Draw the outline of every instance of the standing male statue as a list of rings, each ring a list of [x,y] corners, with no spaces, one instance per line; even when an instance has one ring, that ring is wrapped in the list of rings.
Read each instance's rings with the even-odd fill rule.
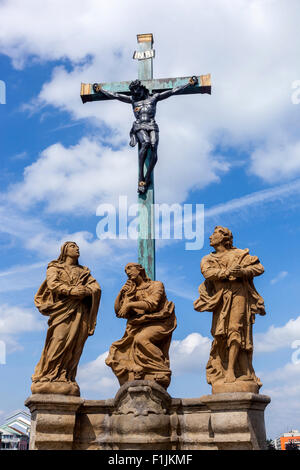
[[[93,88],[96,93],[100,92],[107,96],[132,105],[135,118],[133,125],[130,132],[130,144],[133,148],[138,142],[139,150],[139,173],[138,192],[141,194],[145,193],[150,183],[152,172],[157,162],[157,150],[159,139],[159,129],[155,119],[157,102],[166,99],[191,86],[195,86],[198,82],[197,76],[192,76],[186,84],[163,92],[151,94],[147,88],[139,80],[132,81],[129,87],[131,96],[120,93],[107,92],[100,84],[94,83]],[[151,151],[151,155],[148,169],[144,177],[144,165],[149,148]]]
[[[264,269],[259,260],[256,256],[251,256],[248,249],[240,249],[233,247],[233,237],[231,232],[228,228],[217,226],[210,238],[210,245],[216,250],[201,260],[201,271],[206,280],[199,286],[199,297],[194,303],[194,309],[200,312],[205,311],[213,311],[213,316],[211,333],[214,339],[211,347],[210,356],[206,369],[207,375],[207,382],[212,385],[212,393],[243,391],[257,393],[262,384],[255,374],[252,363],[253,349],[253,337],[252,330],[256,314],[265,315],[264,301],[255,288],[253,282],[254,277],[263,274]]]
[[[35,369],[31,387],[32,393],[50,393],[80,396],[80,391],[75,379],[78,365],[86,339],[94,333],[101,294],[101,290],[99,284],[92,276],[88,268],[78,263],[79,254],[79,248],[75,242],[66,242],[61,248],[61,253],[57,259],[48,264],[46,279],[41,285],[35,297],[35,305],[43,315],[49,316],[47,336],[41,358]]]

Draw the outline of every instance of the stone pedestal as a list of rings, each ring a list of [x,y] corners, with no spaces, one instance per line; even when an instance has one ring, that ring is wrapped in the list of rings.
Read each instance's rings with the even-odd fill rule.
[[[74,442],[74,430],[77,410],[84,401],[82,398],[65,395],[53,394],[33,394],[26,400],[25,405],[31,410],[31,415],[30,450],[72,450]]]
[[[248,381],[236,380],[235,382],[231,383],[224,383],[224,381],[217,382],[212,385],[212,394],[237,393],[239,392],[244,393],[248,393],[257,394],[259,393],[260,385],[259,385],[254,381]]]
[[[201,401],[206,404],[210,411],[210,431],[218,450],[258,450],[265,449],[266,445],[266,435],[264,417],[264,411],[270,400],[268,396],[251,393],[237,392],[235,393],[221,393],[213,395],[202,396]]]
[[[32,414],[32,426],[30,444],[31,449],[123,450],[216,450],[265,449],[266,437],[264,419],[264,409],[271,400],[267,396],[245,392],[208,395],[193,399],[172,399],[168,393],[155,382],[137,380],[123,384],[114,399],[104,400],[86,400],[75,397],[59,395],[33,395],[25,402]]]
[[[160,386],[155,382],[144,380],[135,380],[137,381],[128,382],[121,387],[114,400],[113,409],[109,425],[109,432],[104,436],[100,436],[98,442],[102,449],[110,449],[127,450],[131,449],[138,450],[142,449],[145,450],[171,449],[170,432],[170,420],[169,411],[172,399],[168,393]]]

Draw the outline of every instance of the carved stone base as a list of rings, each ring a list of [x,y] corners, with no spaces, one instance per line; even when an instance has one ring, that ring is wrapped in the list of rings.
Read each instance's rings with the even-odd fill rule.
[[[76,396],[80,396],[80,390],[78,385],[76,382],[50,381],[45,382],[33,382],[31,386],[31,392],[34,394],[56,394]]]
[[[54,395],[44,394],[33,394],[26,400],[25,405],[30,409],[31,413],[30,450],[72,450],[74,443],[74,429],[76,418],[76,413],[79,407],[84,401],[82,398],[55,394]]]
[[[211,431],[214,441],[217,445],[218,450],[261,450],[266,448],[266,435],[264,417],[264,411],[270,400],[268,396],[251,393],[237,392],[239,393],[227,393],[203,396],[201,397],[201,401],[207,405],[211,412],[210,423]]]
[[[169,394],[159,385],[155,382],[144,380],[135,380],[137,381],[128,382],[121,387],[114,400],[114,410],[111,417],[109,436],[99,438],[99,443],[106,449],[170,449],[169,428],[169,423],[170,419],[168,413],[172,400]]]
[[[258,394],[260,386],[255,382],[253,381],[247,381],[237,380],[237,381],[229,383],[220,382],[212,385],[212,393],[214,394],[225,393],[248,392],[256,394]]]
[[[104,400],[84,400],[80,398],[60,395],[33,395],[24,403],[30,408],[32,415],[32,428],[30,442],[30,449],[124,450],[163,450],[186,450],[265,449],[266,437],[264,419],[264,409],[271,400],[267,396],[250,393],[219,393],[192,399],[172,399],[164,389],[154,382],[137,380],[123,384],[114,399]]]

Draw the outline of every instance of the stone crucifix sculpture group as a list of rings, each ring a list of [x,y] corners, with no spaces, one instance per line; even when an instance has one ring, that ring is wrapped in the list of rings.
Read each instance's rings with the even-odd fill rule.
[[[201,260],[201,270],[205,280],[199,287],[199,297],[194,303],[194,310],[201,312],[206,311],[213,312],[212,329],[213,340],[210,355],[206,368],[207,382],[212,385],[212,393],[233,392],[240,391],[257,393],[262,384],[255,374],[252,363],[253,351],[253,325],[257,314],[264,316],[265,312],[263,300],[254,287],[253,278],[262,274],[265,270],[257,257],[250,255],[248,249],[240,249],[233,247],[233,237],[231,231],[225,227],[217,226],[210,238],[210,244],[215,250]],[[88,268],[78,264],[79,248],[75,242],[67,242],[62,246],[60,256],[48,265],[46,280],[42,284],[35,297],[35,304],[42,314],[49,316],[48,329],[44,350],[32,378],[32,392],[76,395],[80,394],[75,378],[80,357],[87,337],[94,333],[101,292],[99,284],[92,276]],[[171,373],[169,355],[169,349],[173,332],[177,325],[174,303],[167,299],[163,283],[159,281],[152,281],[147,275],[143,266],[137,263],[128,263],[124,269],[128,278],[115,300],[115,312],[117,317],[127,319],[124,337],[112,344],[105,363],[112,368],[121,385],[129,381],[140,380],[154,381],[166,389],[170,383]]]
[[[209,239],[214,251],[201,260],[201,270],[204,280],[199,287],[199,297],[194,303],[194,309],[199,312],[207,311],[213,314],[211,331],[213,340],[206,370],[207,382],[211,384],[213,393],[232,392],[249,392],[258,393],[261,383],[253,368],[253,325],[257,314],[265,315],[264,302],[254,287],[253,278],[262,274],[265,270],[257,257],[249,254],[249,250],[234,248],[232,232],[227,227],[217,226]],[[47,335],[41,358],[36,367],[32,379],[32,392],[80,396],[80,391],[76,379],[77,368],[86,339],[94,333],[101,294],[101,289],[88,268],[79,264],[79,248],[75,242],[69,241],[62,246],[59,257],[49,263],[45,280],[35,296],[35,304],[41,313],[49,317]],[[172,335],[177,325],[174,302],[168,300],[163,283],[155,279],[155,254],[154,243],[147,245],[139,239],[139,263],[129,262],[125,268],[127,279],[116,298],[114,306],[117,317],[127,320],[124,336],[111,345],[106,363],[113,370],[121,385],[129,381],[144,380],[155,382],[165,389],[169,386],[171,377],[169,351]],[[152,56],[146,48],[152,49],[152,35],[139,35],[140,53],[145,52],[139,64],[139,80],[114,84],[82,84],[81,95],[83,102],[116,99],[132,105],[135,121],[130,132],[130,145],[139,145],[139,175],[138,184],[139,202],[147,207],[154,203],[153,170],[157,160],[157,150],[159,131],[155,118],[157,102],[176,94],[199,93],[211,93],[210,76],[156,80],[152,80]]]

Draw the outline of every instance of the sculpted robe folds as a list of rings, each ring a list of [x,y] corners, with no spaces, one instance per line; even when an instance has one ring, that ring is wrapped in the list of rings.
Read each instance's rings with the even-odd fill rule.
[[[79,388],[75,381],[78,363],[87,337],[94,333],[101,292],[100,287],[96,280],[92,277],[88,268],[77,265],[68,270],[63,263],[54,260],[48,266],[46,279],[39,289],[35,297],[35,305],[43,315],[49,316],[47,336],[44,349],[40,360],[36,367],[32,378],[33,384],[31,390],[35,393],[43,392],[42,384],[46,385],[53,382],[61,382],[62,390],[50,390],[54,393],[64,393],[64,387],[63,383],[72,385],[73,389],[65,393],[79,394]],[[69,293],[74,286],[83,286],[89,289],[90,294],[82,299],[74,297]]]
[[[175,308],[173,303],[167,300],[163,283],[158,281],[149,281],[141,288],[134,286],[130,292],[122,292],[120,299],[120,307],[125,303],[129,301],[142,301],[147,303],[147,310],[136,309],[132,309],[128,312],[126,330],[122,339],[113,343],[110,349],[106,364],[112,368],[121,385],[130,380],[154,380],[165,388],[169,385],[171,373],[169,365],[169,349],[172,333],[176,326]]]
[[[236,367],[237,380],[252,380],[258,387],[262,384],[255,375],[252,365],[253,341],[252,330],[256,314],[265,315],[264,301],[255,289],[252,278],[263,273],[264,269],[256,256],[251,256],[248,249],[241,249],[233,248],[223,253],[211,253],[203,258],[201,264],[201,271],[206,280],[199,287],[199,297],[194,303],[194,309],[200,312],[207,311],[213,312],[213,317],[211,333],[214,338],[207,367],[207,382],[212,385],[218,382],[223,382],[228,363],[228,349],[234,341],[240,345],[240,354],[244,354],[244,361],[240,360]],[[233,266],[238,264],[242,266],[243,276],[238,278],[232,276],[228,277],[227,271]]]

